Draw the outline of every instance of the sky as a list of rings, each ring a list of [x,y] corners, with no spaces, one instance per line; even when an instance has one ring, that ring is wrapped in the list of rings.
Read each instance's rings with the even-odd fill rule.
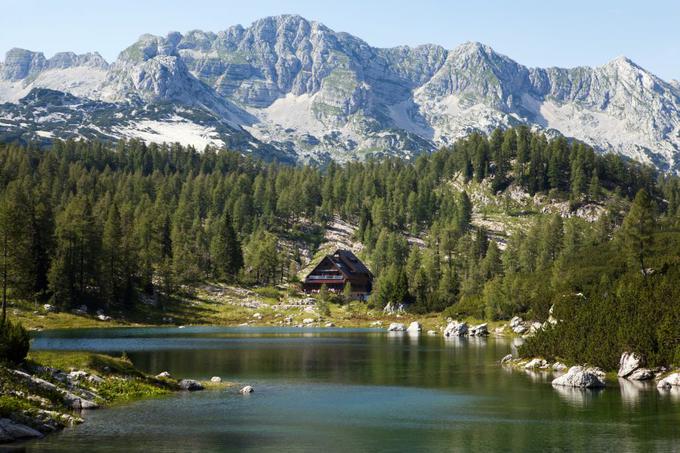
[[[69,50],[78,53],[98,51],[109,61],[113,61],[119,52],[145,33],[164,35],[171,31],[184,32],[195,29],[218,32],[236,24],[247,26],[258,18],[282,14],[295,14],[323,23],[331,29],[350,33],[377,47],[434,43],[450,49],[466,41],[479,41],[527,66],[599,66],[623,54],[665,80],[680,78],[680,0],[619,1],[577,0],[562,2],[519,0],[440,0],[344,0],[331,2],[322,0],[180,0],[117,0],[113,1],[81,0],[0,0],[0,60],[9,48],[18,47],[44,52],[48,58],[56,52]]]

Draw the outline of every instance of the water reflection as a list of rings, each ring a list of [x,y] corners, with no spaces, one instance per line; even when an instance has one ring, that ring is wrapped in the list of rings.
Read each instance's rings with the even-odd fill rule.
[[[497,364],[518,342],[493,338],[450,338],[426,335],[388,334],[381,330],[324,329],[186,329],[120,329],[51,333],[37,336],[34,346],[45,349],[77,349],[118,352],[125,351],[136,365],[151,374],[166,370],[178,377],[206,379],[218,374],[225,380],[255,385],[256,391],[249,399],[228,391],[184,394],[93,413],[82,426],[28,446],[36,451],[259,451],[433,451],[464,450],[517,451],[635,451],[670,450],[680,441],[678,392],[629,389],[583,390],[549,385],[554,373],[541,371],[515,371]]]

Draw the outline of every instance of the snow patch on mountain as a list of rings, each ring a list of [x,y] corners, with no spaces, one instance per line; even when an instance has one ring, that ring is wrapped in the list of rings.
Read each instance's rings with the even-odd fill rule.
[[[140,139],[148,143],[179,143],[185,146],[191,145],[201,152],[207,146],[211,146],[220,148],[225,146],[225,142],[220,139],[220,135],[214,128],[202,126],[188,121],[178,116],[176,116],[164,121],[152,120],[144,120],[131,123],[124,126],[115,127],[114,131],[122,137]]]

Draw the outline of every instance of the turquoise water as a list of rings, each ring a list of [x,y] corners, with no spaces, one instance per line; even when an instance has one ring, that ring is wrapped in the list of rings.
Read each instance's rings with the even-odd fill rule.
[[[152,373],[168,370],[173,376],[204,379],[214,376],[255,387],[256,392],[244,397],[233,389],[180,394],[86,413],[84,425],[23,445],[30,451],[146,451],[321,451],[325,452],[366,451],[680,451],[680,395],[657,392],[653,385],[622,384],[599,391],[552,388],[550,374],[507,371],[496,362],[513,348],[510,341],[494,338],[445,340],[440,337],[397,335],[374,330],[245,328],[144,328],[136,329],[101,329],[42,332],[33,342],[34,349],[85,350],[119,354],[124,350],[137,367]]]

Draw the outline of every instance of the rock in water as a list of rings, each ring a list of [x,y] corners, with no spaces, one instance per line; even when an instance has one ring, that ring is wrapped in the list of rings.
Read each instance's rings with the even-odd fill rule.
[[[244,386],[244,387],[240,389],[239,393],[243,394],[244,395],[249,394],[254,392],[254,388],[251,386]]]
[[[502,364],[503,364],[512,360],[513,358],[512,354],[508,354],[502,358],[500,362]]]
[[[552,385],[586,388],[600,388],[605,386],[605,382],[596,371],[591,369],[580,366],[573,366],[563,375],[558,377],[552,381]]]
[[[553,370],[556,371],[562,371],[566,369],[568,367],[563,363],[559,362],[555,362],[552,367]]]
[[[637,381],[649,380],[654,378],[654,373],[652,370],[645,368],[639,368],[626,377],[626,379]]]
[[[41,433],[34,429],[6,418],[0,418],[0,442],[9,442],[21,439],[38,438],[42,437]]]
[[[479,325],[471,327],[469,334],[471,336],[486,336],[489,334],[488,329],[488,323],[484,323]]]
[[[658,388],[664,388],[668,389],[674,386],[680,386],[680,372],[676,372],[669,375],[659,381],[657,385]]]
[[[221,377],[217,376],[213,376],[210,381],[213,383],[221,383],[222,381]]]
[[[526,363],[524,367],[526,369],[544,368],[548,365],[546,360],[538,358],[535,358]]]
[[[391,323],[388,328],[388,331],[393,332],[402,332],[406,330],[404,324],[400,323]]]
[[[620,359],[620,364],[618,374],[619,377],[627,377],[630,375],[641,366],[643,365],[643,358],[635,353],[628,352],[624,352]]]
[[[198,382],[199,381],[188,379],[184,379],[179,382],[179,385],[180,389],[188,391],[197,391],[202,390],[204,389],[203,385]]]
[[[444,331],[444,337],[458,337],[465,336],[468,332],[468,325],[464,322],[460,323],[456,321],[453,321],[448,324]]]
[[[412,322],[406,330],[410,333],[412,334],[415,333],[415,334],[419,333],[422,329],[422,328],[419,322],[415,321],[413,322]]]

